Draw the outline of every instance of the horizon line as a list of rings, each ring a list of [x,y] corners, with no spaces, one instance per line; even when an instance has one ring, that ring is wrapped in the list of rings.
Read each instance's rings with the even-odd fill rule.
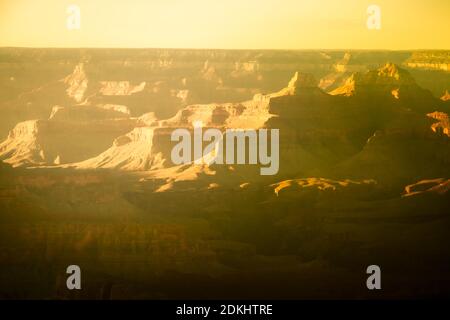
[[[211,48],[181,47],[118,47],[114,46],[108,47],[95,47],[91,46],[71,47],[72,46],[67,47],[57,46],[53,47],[37,46],[0,46],[0,49],[80,49],[84,50],[88,49],[92,49],[96,50],[101,49],[115,49],[146,50],[207,50],[230,51],[391,51],[395,52],[422,51],[450,51],[450,49],[441,49],[437,48],[433,49],[426,48],[404,49],[381,49],[359,48],[300,48],[296,49],[292,48],[273,48],[275,49],[267,48]]]

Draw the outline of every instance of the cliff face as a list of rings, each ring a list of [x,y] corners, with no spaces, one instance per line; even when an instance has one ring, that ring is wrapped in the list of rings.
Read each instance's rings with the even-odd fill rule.
[[[358,72],[351,75],[342,86],[330,92],[331,95],[336,95],[349,97],[354,96],[359,99],[364,103],[370,104],[374,100],[386,99],[390,105],[392,98],[396,100],[398,105],[407,108],[423,113],[434,111],[433,108],[446,108],[443,104],[434,97],[431,92],[420,87],[412,76],[407,70],[403,69],[392,63],[388,63],[378,69],[362,73]]]
[[[439,179],[434,179],[422,180],[412,184],[405,186],[403,197],[407,197],[411,196],[427,194],[444,194],[450,191],[450,179],[437,178]]]
[[[0,158],[5,162],[15,167],[26,166],[50,166],[82,160],[96,155],[108,147],[113,139],[119,135],[128,131],[137,124],[134,120],[127,119],[115,120],[93,120],[88,122],[84,121],[79,122],[75,121],[59,120],[31,120],[19,123],[9,134],[7,139],[0,144]]]
[[[440,133],[446,135],[450,137],[450,123],[448,114],[443,112],[439,112],[435,111],[437,112],[429,113],[427,116],[433,119],[437,120],[437,122],[436,122],[431,125],[431,130],[432,128],[433,132]]]
[[[2,158],[7,158],[3,161],[10,164],[14,167],[26,164],[45,164],[45,155],[39,144],[38,138],[37,138],[40,125],[39,121],[35,120],[30,120],[28,121],[19,123],[15,127],[9,134],[7,139],[0,144],[0,151]]]
[[[380,68],[364,73],[354,74],[338,94],[330,95],[310,90],[295,96],[280,97],[271,101],[270,112],[276,115],[267,122],[268,127],[280,128],[281,164],[292,173],[295,167],[302,176],[308,176],[323,172],[332,173],[334,177],[359,179],[374,178],[384,181],[406,180],[420,171],[424,177],[431,175],[443,175],[450,160],[450,149],[449,140],[445,135],[446,117],[440,113],[440,122],[433,124],[426,116],[426,112],[435,108],[445,110],[449,109],[427,91],[420,88],[408,72],[392,64],[388,64]],[[444,136],[440,135],[439,130],[443,132]]]
[[[86,91],[88,86],[88,79],[84,69],[84,64],[80,62],[75,68],[72,74],[69,75],[62,80],[67,86],[66,92],[68,96],[74,99],[78,103],[82,102],[85,96]]]
[[[338,95],[350,96],[358,94],[365,94],[376,91],[376,93],[388,93],[394,91],[400,91],[400,87],[403,90],[420,90],[416,84],[413,78],[406,70],[402,69],[391,63],[388,63],[377,70],[373,70],[361,73],[361,72],[354,73],[353,75],[348,78],[344,85],[334,90],[329,94]]]
[[[149,170],[161,168],[166,159],[162,159],[162,154],[155,151],[153,147],[154,135],[155,128],[147,127],[138,127],[125,134],[115,139],[111,147],[97,156],[69,166],[72,167],[88,169],[97,168],[108,168],[134,171],[139,170]]]

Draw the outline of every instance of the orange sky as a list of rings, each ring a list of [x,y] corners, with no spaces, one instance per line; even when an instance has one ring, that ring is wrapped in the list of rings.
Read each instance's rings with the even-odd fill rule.
[[[177,48],[208,48],[293,49],[450,49],[449,33],[450,29],[450,1],[444,0],[247,0],[99,0],[0,0],[0,46],[57,47],[154,47]],[[66,10],[70,4],[77,4],[81,11],[81,29],[69,31],[66,26],[67,15]],[[377,4],[381,9],[381,30],[369,30],[366,25],[367,17],[367,7],[371,4]]]

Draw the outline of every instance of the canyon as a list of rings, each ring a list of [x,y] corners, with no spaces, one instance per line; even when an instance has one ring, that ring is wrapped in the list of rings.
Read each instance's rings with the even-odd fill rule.
[[[374,262],[390,272],[380,295],[385,298],[415,296],[446,295],[450,286],[448,236],[450,141],[448,120],[450,105],[445,93],[450,89],[449,58],[448,51],[283,51],[131,49],[33,49],[1,48],[0,107],[0,201],[1,275],[13,274],[15,277],[0,277],[1,297],[49,298],[205,298],[259,298],[294,298],[365,297],[369,294],[360,288],[358,275]],[[204,131],[279,130],[279,170],[273,175],[261,175],[259,164],[201,163],[197,155],[182,163],[171,162],[171,153],[177,142],[170,138],[177,128],[193,137],[200,121]],[[87,278],[94,279],[79,296],[63,291],[65,266],[75,263],[82,266]],[[412,262],[406,271],[404,261]],[[46,276],[35,277],[46,269]]]

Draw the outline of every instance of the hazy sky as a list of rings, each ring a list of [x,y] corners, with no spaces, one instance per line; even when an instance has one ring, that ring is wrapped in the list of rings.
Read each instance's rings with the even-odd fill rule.
[[[241,0],[43,0],[0,0],[0,46],[57,47],[133,47],[198,48],[322,49],[450,49],[450,0]],[[366,25],[369,4],[377,4],[381,9],[381,30],[369,30]],[[70,4],[78,5],[81,11],[80,30],[69,30],[66,25],[69,14],[65,11]]]

